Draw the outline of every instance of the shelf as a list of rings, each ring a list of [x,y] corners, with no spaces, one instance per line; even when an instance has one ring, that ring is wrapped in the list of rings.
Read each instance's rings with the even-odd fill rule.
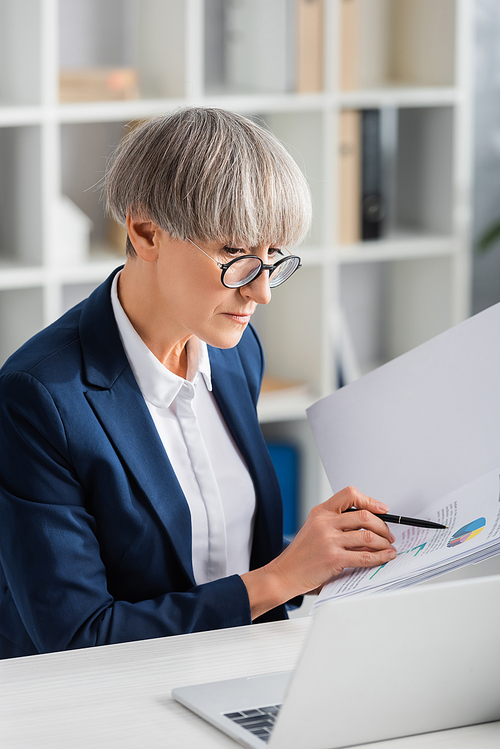
[[[448,236],[424,234],[409,230],[405,231],[401,230],[381,239],[350,244],[340,244],[320,246],[305,244],[297,248],[287,248],[301,257],[302,267],[318,267],[328,265],[344,265],[360,263],[382,262],[396,260],[442,257],[452,257],[457,250],[457,242],[453,236]]]
[[[67,123],[87,123],[128,121],[145,118],[174,111],[184,106],[205,106],[232,110],[244,114],[267,113],[321,112],[346,108],[356,109],[394,107],[432,107],[453,106],[461,103],[463,96],[457,89],[388,88],[384,89],[347,92],[340,94],[284,94],[266,95],[246,94],[234,95],[224,94],[185,98],[140,99],[125,101],[71,103],[52,106],[28,105],[11,106],[0,102],[0,127],[19,126],[46,122]]]
[[[192,96],[187,99],[181,98],[141,99],[117,102],[96,102],[65,104],[57,106],[58,116],[61,122],[89,122],[130,120],[176,110],[183,106],[202,106],[229,109],[245,114],[261,112],[283,112],[322,111],[326,107],[335,106],[335,97],[325,94],[291,94],[257,95],[253,94],[235,95],[222,94],[196,97]]]
[[[123,263],[124,259],[110,257],[100,261],[94,260],[87,263],[68,266],[42,267],[25,267],[4,262],[0,262],[0,290],[7,289],[22,289],[57,284],[101,283],[115,269]]]
[[[337,98],[336,104],[341,108],[356,108],[354,109],[393,107],[432,107],[436,106],[455,105],[462,100],[462,92],[454,87],[437,87],[401,86],[387,86],[379,89],[362,89],[342,92]]]
[[[5,289],[20,289],[40,286],[45,283],[47,276],[47,270],[41,266],[37,267],[27,266],[26,267],[20,264],[2,260],[0,263],[0,290]]]
[[[267,396],[259,401],[257,409],[259,420],[262,423],[279,422],[306,419],[306,409],[319,399],[318,398],[307,394],[290,396],[280,395],[275,397]]]
[[[173,111],[184,106],[206,106],[233,110],[245,114],[261,113],[320,112],[330,109],[388,107],[424,107],[451,106],[461,102],[463,96],[459,90],[451,88],[388,87],[383,89],[346,92],[335,94],[324,93],[306,94],[208,94],[204,96],[184,98],[137,99],[124,101],[107,101],[61,104],[53,106],[28,105],[10,106],[0,103],[0,127],[12,125],[37,124],[47,121],[66,123],[120,122],[144,118]]]
[[[4,103],[0,103],[0,127],[7,127],[31,125],[40,125],[44,120],[44,111],[39,105],[9,106]]]
[[[124,258],[115,257],[116,259],[109,257],[108,259],[98,260],[91,260],[87,263],[64,267],[59,266],[51,270],[51,277],[58,283],[64,284],[79,283],[97,283],[102,282],[105,278],[111,274],[113,270],[123,264]]]
[[[165,114],[186,105],[185,99],[178,99],[138,100],[114,102],[92,102],[68,104],[62,104],[54,108],[54,112],[61,123],[66,124],[117,122],[123,122],[145,118],[160,114]]]
[[[303,464],[300,499],[303,518],[309,503],[325,498],[319,461],[306,419],[307,407],[337,387],[339,363],[348,361],[338,335],[344,317],[360,372],[366,372],[460,320],[468,309],[468,263],[471,203],[469,142],[471,101],[463,69],[470,69],[471,0],[354,0],[362,15],[358,32],[360,73],[353,89],[342,88],[342,0],[324,0],[327,11],[320,32],[324,42],[324,64],[312,93],[296,93],[288,52],[292,28],[261,22],[300,4],[277,0],[105,0],[0,0],[3,24],[0,28],[0,301],[0,362],[29,336],[80,301],[126,259],[110,246],[123,247],[123,237],[112,240],[112,225],[105,216],[98,186],[108,158],[131,122],[192,105],[228,109],[263,121],[290,151],[310,182],[315,221],[304,245],[288,249],[302,257],[302,269],[273,293],[271,305],[259,308],[253,318],[263,344],[268,373],[306,383],[306,391],[263,397],[257,409],[266,434],[298,443]],[[383,188],[387,213],[380,240],[338,244],[340,175],[339,134],[342,110],[381,109]],[[59,101],[61,70],[102,67],[135,68],[139,77],[139,99],[67,102]],[[224,13],[246,13],[243,37],[227,39]],[[76,225],[88,229],[64,231],[59,212],[66,197],[76,206]],[[235,55],[248,67],[240,80],[226,65]],[[359,208],[361,202],[358,190],[349,206]],[[259,44],[266,50],[254,66]]]
[[[321,266],[327,261],[331,255],[331,249],[327,246],[322,247],[306,244],[304,244],[298,247],[290,247],[288,248],[292,253],[300,256],[303,268],[308,267]]]
[[[335,260],[342,264],[378,262],[384,261],[452,256],[456,249],[456,243],[454,238],[449,236],[422,236],[415,233],[408,233],[377,240],[362,242],[350,245],[338,245],[333,252]]]

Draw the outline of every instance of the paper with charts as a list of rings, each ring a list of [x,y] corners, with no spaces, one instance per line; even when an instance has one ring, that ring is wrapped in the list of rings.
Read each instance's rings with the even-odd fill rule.
[[[369,569],[347,569],[325,586],[312,609],[334,598],[404,587],[500,553],[500,305],[495,305],[316,403],[308,411],[308,416],[333,493],[350,484],[387,504],[391,513],[431,520],[449,526],[445,531],[390,524],[399,556],[385,565]]]

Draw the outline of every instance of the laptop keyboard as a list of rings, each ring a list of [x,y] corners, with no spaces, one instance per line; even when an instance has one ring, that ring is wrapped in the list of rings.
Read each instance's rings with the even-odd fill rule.
[[[265,742],[269,741],[270,735],[278,714],[281,705],[272,705],[264,707],[239,711],[237,712],[225,713],[224,716],[246,729]]]

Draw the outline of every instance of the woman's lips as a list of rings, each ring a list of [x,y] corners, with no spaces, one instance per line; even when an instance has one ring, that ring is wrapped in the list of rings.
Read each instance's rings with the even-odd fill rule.
[[[236,313],[228,312],[223,315],[241,324],[246,324],[250,321],[252,313]]]

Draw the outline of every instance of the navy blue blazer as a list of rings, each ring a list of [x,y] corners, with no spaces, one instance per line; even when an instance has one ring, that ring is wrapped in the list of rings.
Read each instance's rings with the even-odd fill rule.
[[[249,600],[241,577],[234,575],[202,585],[195,585],[192,568],[191,529],[189,508],[128,363],[115,322],[110,299],[111,276],[90,297],[26,343],[0,370],[0,657],[10,657],[250,624]],[[251,568],[265,565],[282,551],[282,508],[278,483],[256,416],[256,406],[263,370],[263,353],[255,332],[248,326],[238,346],[225,351],[209,347],[214,397],[249,469],[256,490],[257,504]],[[261,621],[287,618],[282,605],[267,614]]]

